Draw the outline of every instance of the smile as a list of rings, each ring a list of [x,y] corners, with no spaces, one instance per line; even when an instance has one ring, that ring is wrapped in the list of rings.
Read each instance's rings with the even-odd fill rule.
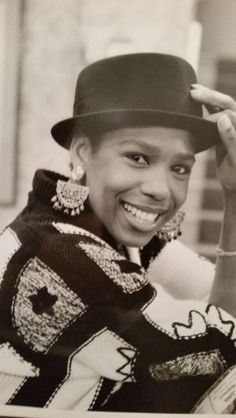
[[[158,219],[159,215],[158,213],[152,213],[141,210],[132,205],[125,203],[124,202],[123,206],[127,213],[138,221],[143,224],[151,225],[154,224],[157,219]]]

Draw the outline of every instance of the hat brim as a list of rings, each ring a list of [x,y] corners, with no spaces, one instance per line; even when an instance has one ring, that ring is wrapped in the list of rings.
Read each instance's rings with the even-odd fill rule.
[[[86,132],[87,128],[96,132],[102,130],[107,131],[130,126],[159,126],[176,128],[185,130],[193,134],[193,144],[196,153],[203,151],[221,142],[220,137],[216,123],[199,117],[178,113],[154,110],[140,109],[124,109],[120,110],[114,110],[97,112],[84,114],[63,120],[54,125],[51,130],[52,136],[58,144],[67,149],[70,148],[75,126]]]

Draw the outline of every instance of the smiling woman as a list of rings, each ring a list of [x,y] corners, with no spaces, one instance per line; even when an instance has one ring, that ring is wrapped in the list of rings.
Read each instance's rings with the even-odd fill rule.
[[[71,150],[73,167],[82,166],[86,174],[86,183],[89,187],[90,203],[93,209],[111,235],[121,244],[126,246],[143,247],[152,239],[161,226],[173,217],[186,198],[188,183],[192,166],[195,159],[194,154],[194,148],[191,142],[190,134],[183,130],[171,128],[164,128],[156,126],[148,126],[146,127],[132,127],[114,130],[100,135],[100,144],[93,153],[93,143],[87,137],[82,136],[74,141]]]
[[[235,311],[235,300],[236,232],[231,226],[236,207],[236,153],[236,134],[230,119],[220,113],[208,120],[202,118],[202,102],[218,101],[221,95],[210,91],[208,97],[200,91],[191,93],[191,85],[197,83],[193,68],[185,61],[175,56],[145,53],[113,57],[95,63],[87,67],[80,73],[76,87],[73,117],[62,121],[53,126],[52,135],[59,144],[70,151],[71,163],[71,179],[46,170],[37,170],[28,203],[20,215],[5,229],[0,238],[0,276],[1,280],[0,297],[1,322],[0,371],[0,402],[5,404],[81,410],[184,413],[191,412],[199,400],[211,386],[235,371],[236,355],[236,320],[229,314]],[[225,196],[226,204],[221,243],[211,298],[215,305],[196,300],[176,300],[159,285],[148,281],[149,266],[154,258],[161,259],[164,252],[170,255],[164,265],[167,282],[170,270],[176,268],[176,247],[170,251],[170,241],[179,235],[183,214],[179,211],[187,196],[188,184],[196,153],[208,148],[218,143],[218,159],[219,177]],[[186,276],[191,274],[193,268],[188,269],[188,261],[184,255],[179,261]],[[223,280],[226,273],[228,283],[226,289]]]

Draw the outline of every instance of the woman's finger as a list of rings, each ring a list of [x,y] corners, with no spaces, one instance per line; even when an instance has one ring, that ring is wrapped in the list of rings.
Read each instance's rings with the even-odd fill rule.
[[[223,111],[209,115],[204,119],[206,119],[210,121],[215,122],[217,123],[222,116],[225,115],[229,118],[234,128],[236,129],[236,112],[231,110],[227,110],[229,109]]]
[[[236,112],[236,101],[230,96],[226,94],[205,87],[201,85],[195,84],[193,84],[192,87],[191,94],[194,99],[199,102],[200,102],[206,106],[215,107],[219,110],[229,109],[231,110],[235,110]]]
[[[236,131],[229,117],[225,113],[218,119],[217,123],[220,135],[223,143],[230,157],[232,162],[236,164]]]

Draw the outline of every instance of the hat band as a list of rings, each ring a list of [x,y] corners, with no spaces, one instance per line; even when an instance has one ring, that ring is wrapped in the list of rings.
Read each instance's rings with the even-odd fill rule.
[[[191,98],[190,93],[181,94],[177,92],[168,92],[158,91],[145,94],[140,94],[136,91],[124,91],[122,90],[115,94],[108,92],[90,95],[81,100],[76,100],[74,104],[73,116],[79,116],[85,114],[105,112],[106,111],[127,111],[131,110],[142,111],[151,111],[168,112],[189,115],[189,116],[202,117],[202,106]]]

